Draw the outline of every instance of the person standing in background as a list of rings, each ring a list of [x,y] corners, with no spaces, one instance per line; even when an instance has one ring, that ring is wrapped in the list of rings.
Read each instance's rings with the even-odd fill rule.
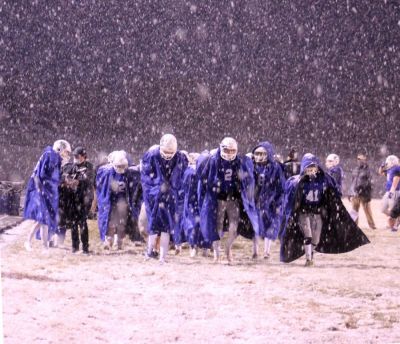
[[[94,178],[94,168],[92,163],[87,160],[87,156],[86,149],[82,147],[76,147],[73,153],[74,160],[73,171],[73,179],[75,183],[74,192],[74,213],[71,230],[72,248],[72,253],[79,251],[79,245],[81,240],[82,244],[82,249],[83,253],[88,254],[89,252],[89,234],[87,220],[94,196],[93,182]],[[80,234],[80,241],[79,239],[79,233]]]
[[[393,214],[392,211],[396,203],[399,198],[400,190],[400,169],[399,158],[394,155],[389,155],[386,159],[384,164],[381,165],[379,169],[379,174],[385,176],[386,178],[385,193],[382,199],[382,212],[389,216],[388,221],[388,229],[391,229],[393,231],[397,231],[397,228],[395,227],[396,221],[397,216],[393,217],[392,216],[397,214],[397,210]]]
[[[370,201],[371,203],[372,196],[372,178],[371,174],[370,169],[367,162],[367,157],[365,153],[358,153],[357,158],[357,166],[352,172],[352,180],[349,195],[349,199],[352,205],[352,211],[351,213],[352,217],[357,224],[358,220],[358,217],[360,205],[362,205],[367,219],[368,224],[371,229],[376,229],[375,223],[372,214]]]
[[[298,175],[300,172],[300,163],[298,159],[298,152],[296,148],[292,147],[288,155],[288,156],[287,160],[283,162],[284,175],[286,180],[295,175]]]

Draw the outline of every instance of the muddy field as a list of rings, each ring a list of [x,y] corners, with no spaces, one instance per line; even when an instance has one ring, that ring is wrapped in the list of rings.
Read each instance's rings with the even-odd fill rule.
[[[143,262],[143,248],[127,241],[122,252],[101,250],[96,224],[91,221],[91,256],[70,253],[70,239],[66,241],[64,248],[52,248],[47,255],[43,253],[39,242],[35,242],[33,252],[26,252],[23,247],[29,224],[24,223],[0,236],[1,244],[1,259],[4,343],[257,343],[400,343],[400,232],[393,233],[385,229],[385,218],[379,214],[379,204],[376,200],[373,207],[378,229],[373,231],[366,228],[366,222],[362,213],[360,224],[370,239],[371,244],[344,255],[316,255],[314,268],[304,268],[304,258],[288,265],[280,263],[278,257],[278,242],[273,246],[272,259],[251,261],[251,246],[249,241],[237,240],[234,247],[235,263],[231,266],[224,260],[219,264],[214,264],[211,258],[198,257],[190,259],[188,250],[184,250],[181,256],[174,256],[172,250],[167,264],[161,265],[155,260]]]

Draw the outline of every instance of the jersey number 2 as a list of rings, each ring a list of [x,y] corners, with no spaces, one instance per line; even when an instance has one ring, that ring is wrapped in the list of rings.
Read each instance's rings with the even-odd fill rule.
[[[232,169],[227,169],[225,172],[225,181],[232,181],[232,176],[233,172]]]

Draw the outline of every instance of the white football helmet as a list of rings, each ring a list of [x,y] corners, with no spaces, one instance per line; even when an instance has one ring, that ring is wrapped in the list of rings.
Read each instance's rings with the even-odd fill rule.
[[[116,156],[116,153],[118,156],[118,152],[123,152],[125,155],[126,158],[126,154],[125,151],[112,151],[112,152],[108,154],[107,159],[108,163],[112,164],[115,156]]]
[[[177,140],[175,136],[171,134],[167,134],[163,135],[160,141],[160,153],[162,158],[166,160],[171,160],[175,155],[177,151]]]
[[[60,139],[61,140],[56,140],[53,145],[53,150],[57,152],[60,156],[62,159],[62,163],[64,164],[70,160],[71,152],[72,150],[70,145],[66,140]]]
[[[253,154],[254,158],[254,161],[257,163],[262,163],[267,161],[268,154],[267,150],[263,147],[261,146],[257,148],[256,149]]]
[[[112,152],[112,159],[111,163],[114,169],[117,173],[122,174],[125,172],[128,167],[128,162],[126,154],[126,152],[122,150],[120,151],[116,151]]]
[[[389,155],[386,159],[385,164],[387,169],[390,169],[391,167],[399,165],[399,158],[397,156],[393,155]]]
[[[231,161],[235,159],[237,155],[238,151],[238,146],[236,140],[230,137],[225,137],[222,141],[220,145],[220,154],[223,159],[229,161]]]
[[[329,154],[326,159],[326,163],[325,164],[328,169],[332,168],[333,167],[338,165],[340,161],[339,156],[336,154]]]

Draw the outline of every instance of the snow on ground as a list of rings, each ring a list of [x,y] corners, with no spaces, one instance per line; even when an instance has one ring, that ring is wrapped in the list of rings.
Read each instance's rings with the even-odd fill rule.
[[[304,258],[286,266],[278,261],[278,243],[273,246],[273,257],[268,261],[261,260],[251,261],[251,242],[238,240],[235,245],[235,265],[229,266],[225,261],[215,265],[210,258],[198,257],[194,259],[189,258],[188,250],[184,250],[181,256],[174,256],[171,250],[168,264],[161,265],[156,261],[143,262],[143,247],[126,242],[123,252],[103,252],[100,246],[95,223],[91,223],[91,256],[70,253],[70,240],[64,248],[51,248],[48,255],[41,253],[40,242],[34,242],[34,252],[24,252],[23,245],[28,229],[26,222],[1,237],[1,260],[3,308],[4,343],[251,343],[400,343],[400,233],[393,233],[385,229],[385,218],[379,214],[379,201],[374,201],[373,207],[378,229],[373,231],[366,228],[366,221],[362,214],[360,224],[369,237],[372,243],[347,254],[339,255],[315,255],[316,265],[311,268],[304,268]]]

